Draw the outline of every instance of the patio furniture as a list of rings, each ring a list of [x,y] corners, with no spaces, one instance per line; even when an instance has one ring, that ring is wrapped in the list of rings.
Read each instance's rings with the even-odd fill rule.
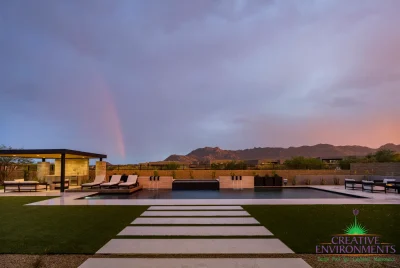
[[[48,184],[46,183],[41,183],[37,181],[25,181],[22,179],[17,179],[13,181],[5,181],[3,182],[4,192],[6,192],[6,190],[15,190],[19,192],[22,191],[36,191],[45,189],[47,191]]]
[[[375,186],[380,187],[381,190],[386,192],[390,189],[394,189],[396,192],[397,188],[396,186],[400,186],[400,182],[397,182],[396,179],[384,179],[382,182],[378,181],[373,181],[375,182]]]
[[[81,185],[81,189],[85,188],[83,187],[88,187],[92,188],[98,186],[100,186],[100,184],[104,183],[105,179],[105,175],[97,175],[94,180],[93,182],[89,183],[85,183]]]
[[[400,193],[400,182],[395,182],[393,183],[389,183],[385,185],[385,194],[386,192],[386,191],[390,189],[394,189],[396,193],[396,190],[399,195]]]
[[[351,179],[345,178],[344,182],[345,188],[346,189],[348,188],[352,190],[358,189],[362,189],[362,182],[360,181],[356,181],[355,179]],[[361,185],[361,187],[356,187],[356,185]]]
[[[111,188],[117,186],[118,186],[118,183],[119,185],[121,179],[121,175],[112,175],[110,182],[106,183],[104,183],[100,184],[100,188],[104,188],[103,187],[107,188]]]
[[[133,186],[133,187],[138,186],[139,182],[138,184],[138,176],[136,175],[129,175],[126,182],[125,182],[118,184],[118,188],[126,187],[129,188]]]
[[[374,192],[381,191],[385,191],[386,193],[386,189],[384,186],[382,190],[382,186],[380,182],[375,183],[377,182],[372,181],[362,180],[362,191],[368,191],[372,193]],[[376,186],[378,186],[378,189],[376,189]],[[380,186],[381,188],[379,188]]]

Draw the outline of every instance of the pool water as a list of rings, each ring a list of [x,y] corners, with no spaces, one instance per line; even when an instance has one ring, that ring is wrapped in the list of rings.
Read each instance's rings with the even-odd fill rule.
[[[174,191],[170,190],[144,190],[138,191],[132,194],[97,194],[81,198],[84,199],[290,199],[333,198],[361,198],[356,196],[337,193],[318,189],[296,187],[298,188],[283,188],[253,189],[235,190],[231,189],[215,190],[178,190]]]

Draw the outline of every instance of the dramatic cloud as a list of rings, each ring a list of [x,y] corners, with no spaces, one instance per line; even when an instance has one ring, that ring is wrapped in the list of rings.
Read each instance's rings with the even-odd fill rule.
[[[398,120],[400,112],[400,20],[398,15],[400,0],[325,1],[219,0],[85,1],[64,1],[52,0],[24,1],[0,1],[0,119],[2,123],[0,142],[14,147],[35,148],[66,148],[108,153],[110,162],[119,163],[160,160],[173,153],[185,154],[200,146],[218,146],[228,149],[268,146],[294,146],[306,144],[329,143],[337,145],[355,144],[376,147],[389,142],[400,144],[400,127]]]

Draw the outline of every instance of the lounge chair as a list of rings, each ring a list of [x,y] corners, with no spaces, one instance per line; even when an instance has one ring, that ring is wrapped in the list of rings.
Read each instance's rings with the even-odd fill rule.
[[[351,179],[345,178],[345,183],[344,181],[345,189],[349,188],[353,190],[358,189],[362,189],[362,186],[360,187],[354,187],[357,185],[362,185],[362,183],[361,181],[356,181],[355,179]]]
[[[100,184],[104,183],[105,179],[105,175],[97,175],[94,180],[93,182],[89,183],[85,183],[81,185],[81,189],[83,189],[85,187],[92,188],[98,186],[100,186]]]
[[[121,179],[121,175],[112,175],[111,180],[110,178],[110,182],[106,183],[104,183],[100,184],[100,188],[104,188],[103,187],[107,188],[111,188],[115,186],[119,186],[117,185],[119,184]]]
[[[126,187],[129,188],[132,186],[137,186],[138,184],[138,176],[136,175],[129,175],[126,182],[125,182],[118,184],[118,188]]]

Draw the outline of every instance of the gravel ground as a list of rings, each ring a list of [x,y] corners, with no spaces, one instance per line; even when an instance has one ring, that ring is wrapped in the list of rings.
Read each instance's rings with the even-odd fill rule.
[[[350,267],[359,268],[367,268],[400,267],[400,255],[360,256],[346,256],[324,255],[300,254],[294,254],[289,257],[298,258],[302,258],[313,267],[318,268],[330,268],[337,267],[346,268]],[[89,255],[33,255],[11,254],[0,255],[0,267],[5,268],[51,268],[55,267],[60,268],[73,268],[77,267],[87,259],[93,256]],[[212,258],[223,257],[228,258],[234,256],[224,255],[157,255],[148,256],[144,255],[130,255],[129,257],[156,257],[160,258],[165,257],[172,258],[186,257],[195,258],[203,257]],[[260,258],[265,257],[269,258],[288,257],[288,255],[272,254],[267,254],[263,255],[236,255],[233,257],[247,257]],[[112,257],[105,255],[97,255],[95,256],[100,258],[104,257]],[[127,257],[129,256],[118,255],[120,256],[111,256],[114,257]],[[374,258],[386,258],[378,261]],[[395,261],[384,261],[393,259]]]

